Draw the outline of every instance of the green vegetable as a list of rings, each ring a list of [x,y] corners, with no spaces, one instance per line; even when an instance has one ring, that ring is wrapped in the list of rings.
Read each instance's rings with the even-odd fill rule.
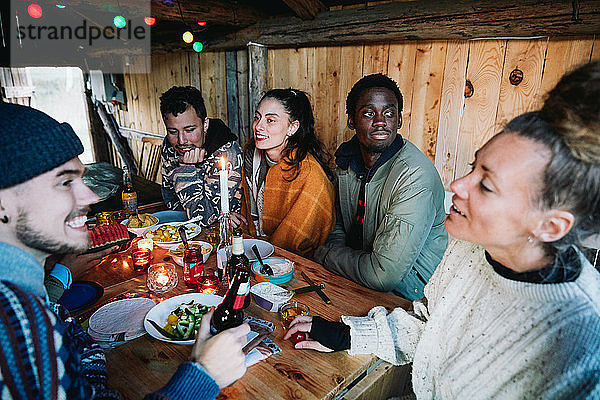
[[[177,322],[175,325],[171,325],[166,321],[165,328],[161,328],[160,333],[172,340],[189,340],[194,339],[200,327],[202,316],[207,313],[210,307],[192,302],[181,304],[170,313],[177,317]],[[173,335],[164,329],[168,328],[173,330]]]

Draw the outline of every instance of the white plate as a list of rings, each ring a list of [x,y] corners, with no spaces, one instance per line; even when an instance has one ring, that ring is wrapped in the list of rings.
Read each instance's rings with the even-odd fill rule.
[[[98,340],[110,341],[115,340],[118,335],[124,333],[124,340],[130,340],[142,335],[145,331],[142,323],[148,311],[154,307],[154,302],[148,298],[131,298],[116,301],[106,304],[96,311],[89,319],[89,333]]]
[[[205,248],[209,248],[211,250],[207,253],[203,254],[203,262],[206,263],[209,257],[213,250],[213,246],[207,242],[203,241],[190,240],[188,243],[191,244],[198,244]],[[183,266],[183,257],[181,256],[177,256],[171,255],[176,264],[180,265],[178,266]],[[175,250],[182,244],[177,244],[169,247],[169,251]]]
[[[164,211],[159,211],[155,213],[151,213],[159,220],[156,224],[149,226],[141,228],[128,228],[128,230],[134,234],[139,237],[144,235],[148,230],[155,229],[158,225],[167,223],[176,222],[183,222],[188,220],[185,211],[179,211],[168,210]],[[129,219],[126,219],[121,222],[121,224],[126,225]]]
[[[186,223],[186,231],[188,240],[191,240],[201,232],[201,228],[197,224],[191,223]],[[166,225],[170,225],[174,227],[177,227],[183,224],[185,222],[170,222],[163,224],[157,225],[146,231],[143,235],[146,239],[147,238],[153,239],[153,232],[154,232],[161,227]],[[176,244],[180,244],[183,242],[180,240],[176,241],[164,242],[154,241],[154,244],[164,248],[168,248]]]
[[[256,245],[262,258],[264,259],[274,253],[274,248],[272,244],[263,240],[257,239],[243,239],[244,249],[244,253],[250,262],[257,261],[257,259],[252,249],[253,245]],[[226,259],[222,248],[219,252],[221,259]],[[230,251],[231,246],[227,246],[225,249]]]
[[[186,340],[178,341],[167,338],[158,332],[147,320],[152,320],[161,326],[164,326],[170,313],[183,303],[188,303],[193,300],[197,303],[209,306],[216,306],[222,301],[222,297],[216,295],[201,293],[189,293],[180,295],[167,299],[153,307],[146,315],[144,319],[144,327],[151,336],[162,341],[180,344],[189,345],[194,344],[195,340]]]

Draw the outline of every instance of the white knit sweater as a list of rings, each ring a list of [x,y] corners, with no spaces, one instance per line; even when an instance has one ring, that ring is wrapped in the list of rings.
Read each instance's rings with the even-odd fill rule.
[[[538,398],[557,399],[600,398],[600,275],[580,253],[584,269],[574,282],[555,284],[535,284],[508,280],[497,274],[485,259],[483,249],[468,242],[452,241],[441,263],[425,289],[425,298],[414,302],[414,314],[397,308],[388,315],[383,307],[374,307],[367,317],[342,317],[343,322],[351,327],[351,354],[372,353],[395,365],[413,362],[413,389],[418,399],[531,399]]]

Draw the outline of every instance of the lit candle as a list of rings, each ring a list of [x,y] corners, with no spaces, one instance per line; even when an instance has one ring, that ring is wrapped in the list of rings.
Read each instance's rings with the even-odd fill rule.
[[[218,277],[214,274],[206,274],[201,277],[200,282],[198,286],[198,291],[201,293],[213,294],[217,294],[218,288]]]
[[[221,207],[221,213],[229,213],[229,203],[228,180],[228,171],[226,168],[226,160],[224,156],[220,157],[221,169],[219,172],[220,182]]]
[[[132,255],[133,265],[134,271],[141,272],[146,270],[150,264],[151,255],[151,251],[147,249],[139,249],[132,252],[131,257]]]
[[[157,273],[156,277],[156,281],[159,285],[163,286],[167,284],[169,280],[169,276],[168,273],[163,271],[164,272],[161,272]]]
[[[163,293],[173,289],[177,285],[178,281],[177,273],[176,273],[174,265],[169,263],[158,263],[150,266],[149,271],[148,269],[147,284],[148,288],[156,293]]]
[[[150,238],[144,238],[139,240],[137,245],[138,249],[147,249],[151,251],[153,250],[153,240]]]

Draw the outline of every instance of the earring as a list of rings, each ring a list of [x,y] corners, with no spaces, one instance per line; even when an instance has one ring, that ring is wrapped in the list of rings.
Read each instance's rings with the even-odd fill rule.
[[[2,223],[7,224],[9,221],[9,219],[7,215],[5,215],[0,219]]]
[[[531,244],[533,244],[534,240],[535,239],[531,236],[528,236],[527,241]]]

